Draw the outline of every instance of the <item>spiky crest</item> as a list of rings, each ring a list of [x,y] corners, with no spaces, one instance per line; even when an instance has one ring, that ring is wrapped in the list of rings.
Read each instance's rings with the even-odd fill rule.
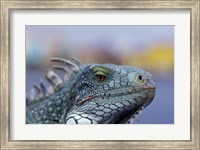
[[[59,58],[55,57],[57,58],[51,58],[52,63],[53,62],[57,62],[58,63],[57,65],[53,65],[52,68],[49,69],[46,74],[45,77],[49,84],[49,87],[45,87],[45,86],[42,79],[40,81],[39,86],[36,84],[34,84],[33,88],[30,90],[28,94],[26,94],[26,99],[28,104],[45,98],[57,91],[65,82],[69,81],[73,73],[78,72],[76,71],[80,70],[81,64],[79,60],[73,57],[68,60],[63,58]],[[59,70],[64,71],[64,82],[60,77],[54,70],[58,69]]]

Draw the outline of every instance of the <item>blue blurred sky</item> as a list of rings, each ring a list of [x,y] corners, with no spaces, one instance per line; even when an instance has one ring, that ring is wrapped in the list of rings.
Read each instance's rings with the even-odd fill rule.
[[[44,43],[50,43],[55,44],[52,42],[57,42],[64,47],[73,48],[73,50],[78,50],[79,47],[84,47],[89,45],[92,46],[105,46],[110,48],[110,50],[114,50],[117,53],[124,54],[134,50],[135,51],[140,51],[146,49],[144,48],[154,44],[165,43],[170,45],[174,45],[174,26],[32,26],[28,25],[30,26],[26,26],[26,34],[28,41],[30,47],[37,47],[37,49],[41,48],[41,50],[48,50],[47,45],[44,45]],[[37,43],[37,45],[34,44]]]

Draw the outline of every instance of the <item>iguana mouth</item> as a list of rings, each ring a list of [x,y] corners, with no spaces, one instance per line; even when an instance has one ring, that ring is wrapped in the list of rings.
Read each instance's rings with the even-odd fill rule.
[[[123,96],[130,95],[143,92],[144,91],[154,92],[155,91],[155,87],[153,86],[148,86],[150,87],[145,86],[142,88],[144,89],[136,92],[132,92],[131,86],[130,88],[129,86],[128,89],[125,94],[125,92],[115,92],[114,96],[113,94],[112,96],[111,93],[113,91],[109,91],[106,93],[102,93],[94,95],[94,94],[87,95],[87,96],[81,99],[79,97],[81,96],[77,95],[79,96],[76,96],[75,100],[77,105],[81,105],[85,103],[86,102],[92,101],[94,99],[98,97],[111,96],[109,97],[115,96],[119,96],[119,95]],[[144,104],[146,102],[145,100]],[[127,89],[127,88],[123,88],[126,89]]]
[[[109,90],[111,91],[104,92],[97,94],[92,94],[88,95],[81,99],[80,99],[79,95],[75,97],[76,104],[81,105],[88,101],[90,101],[97,97],[102,97],[107,96],[111,97],[116,96],[123,96],[130,95],[142,92],[143,91],[155,91],[155,87],[153,86],[144,86],[143,89],[142,89],[139,91],[133,91],[133,88],[131,87],[125,88],[120,91],[114,92],[113,91],[115,90]]]
[[[82,98],[81,99],[79,95],[75,98],[76,104],[81,105],[86,102],[89,101],[90,101],[97,97],[102,97],[107,96],[111,97],[116,96],[123,96],[130,95],[142,92],[143,91],[152,91],[154,92],[156,88],[155,83],[153,80],[148,79],[146,83],[147,84],[144,84],[141,88],[140,86],[140,90],[135,90],[136,87],[131,86],[125,87],[120,87],[120,89],[116,88],[118,89],[112,89],[105,92],[96,93],[94,92],[96,94],[90,94]]]

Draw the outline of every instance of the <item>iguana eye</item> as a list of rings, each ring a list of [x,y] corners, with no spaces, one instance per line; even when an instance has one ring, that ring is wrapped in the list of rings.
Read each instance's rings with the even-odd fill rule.
[[[106,77],[107,76],[101,75],[95,75],[96,79],[100,82],[101,82],[105,81]]]
[[[107,81],[107,79],[111,74],[111,70],[109,68],[102,66],[93,66],[91,69],[92,73],[95,78],[95,80],[97,80],[99,82],[104,82],[106,79]]]
[[[95,73],[95,77],[97,80],[97,81],[101,82],[105,81],[107,77],[105,73],[101,71],[99,71]]]

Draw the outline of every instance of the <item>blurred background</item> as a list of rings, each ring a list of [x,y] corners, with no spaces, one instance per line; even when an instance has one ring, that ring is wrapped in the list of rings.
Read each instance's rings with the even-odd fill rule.
[[[28,92],[32,88],[35,83],[39,83],[39,80],[44,77],[48,69],[51,65],[50,58],[55,57],[67,58],[74,57],[78,58],[83,64],[94,63],[112,63],[122,65],[138,66],[151,73],[156,83],[156,95],[153,102],[144,110],[141,118],[139,124],[174,124],[174,26],[73,26],[42,26],[38,25],[36,26],[26,25],[26,90]]]

